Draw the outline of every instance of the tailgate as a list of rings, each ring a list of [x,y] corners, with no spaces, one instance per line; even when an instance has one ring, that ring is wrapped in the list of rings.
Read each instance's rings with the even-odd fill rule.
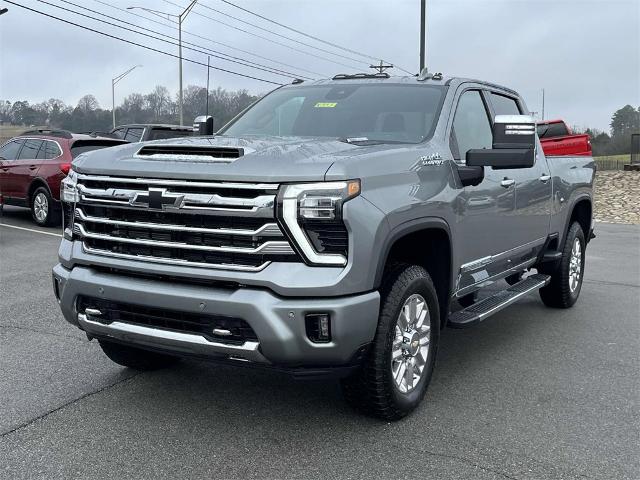
[[[567,155],[580,156],[586,156],[591,155],[592,151],[588,134],[581,134],[579,135],[574,135],[544,139],[544,138],[540,140],[545,155],[550,156],[563,156]]]

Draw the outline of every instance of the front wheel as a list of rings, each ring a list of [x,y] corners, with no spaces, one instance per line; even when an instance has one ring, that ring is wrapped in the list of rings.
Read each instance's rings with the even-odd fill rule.
[[[586,243],[584,233],[579,223],[574,222],[570,227],[566,238],[560,262],[550,271],[546,271],[542,268],[542,273],[551,274],[551,280],[549,284],[539,290],[541,298],[546,306],[557,308],[568,308],[574,305],[579,296],[583,280],[585,260],[585,251]]]
[[[436,290],[428,273],[424,268],[415,265],[397,264],[388,270],[381,292],[382,300],[377,330],[374,341],[362,366],[354,375],[342,381],[343,392],[347,401],[355,407],[371,415],[388,420],[396,420],[410,413],[421,401],[425,394],[434,368],[439,336],[439,306]]]

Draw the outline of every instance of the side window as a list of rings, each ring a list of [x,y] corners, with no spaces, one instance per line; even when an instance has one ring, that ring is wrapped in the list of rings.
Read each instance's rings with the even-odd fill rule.
[[[24,142],[24,146],[20,152],[18,158],[19,160],[26,159],[37,159],[37,154],[43,142],[42,140],[28,139]]]
[[[53,159],[59,157],[62,153],[60,149],[56,143],[51,141],[46,141],[45,150],[45,155],[46,159]]]
[[[111,132],[115,137],[122,139],[124,138],[125,132],[126,129],[122,128],[119,128]]]
[[[517,101],[513,98],[491,92],[491,101],[494,111],[496,115],[520,115],[521,113]]]
[[[17,139],[9,142],[4,145],[0,148],[0,160],[15,160],[22,145],[24,141],[21,139]]]
[[[454,133],[461,162],[465,162],[466,154],[468,150],[473,149],[492,148],[492,130],[488,115],[483,101],[480,92],[475,90],[471,90],[463,93],[459,99],[453,122]]]
[[[46,159],[46,146],[49,142],[45,140],[42,144],[36,156],[36,159],[42,160]]]
[[[139,141],[142,136],[143,132],[143,128],[129,128],[124,138],[126,141],[134,143]]]

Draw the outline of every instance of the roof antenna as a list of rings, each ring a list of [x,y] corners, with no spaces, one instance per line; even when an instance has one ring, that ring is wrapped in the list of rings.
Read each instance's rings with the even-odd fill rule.
[[[424,67],[421,71],[417,78],[418,81],[423,81],[431,79],[436,80],[442,80],[443,76],[443,74],[439,72],[433,73],[429,72],[427,67]]]
[[[378,70],[378,73],[383,74],[386,69],[395,67],[391,64],[385,64],[383,60],[380,60],[380,61],[379,65],[370,65],[369,69],[370,68]]]

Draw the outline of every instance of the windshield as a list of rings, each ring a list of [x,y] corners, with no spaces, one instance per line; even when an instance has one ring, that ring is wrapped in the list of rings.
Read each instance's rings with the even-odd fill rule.
[[[335,137],[356,142],[376,141],[385,142],[419,143],[432,134],[446,89],[442,86],[382,84],[340,84],[287,88],[277,90],[266,96],[220,133],[233,136],[252,135]]]

